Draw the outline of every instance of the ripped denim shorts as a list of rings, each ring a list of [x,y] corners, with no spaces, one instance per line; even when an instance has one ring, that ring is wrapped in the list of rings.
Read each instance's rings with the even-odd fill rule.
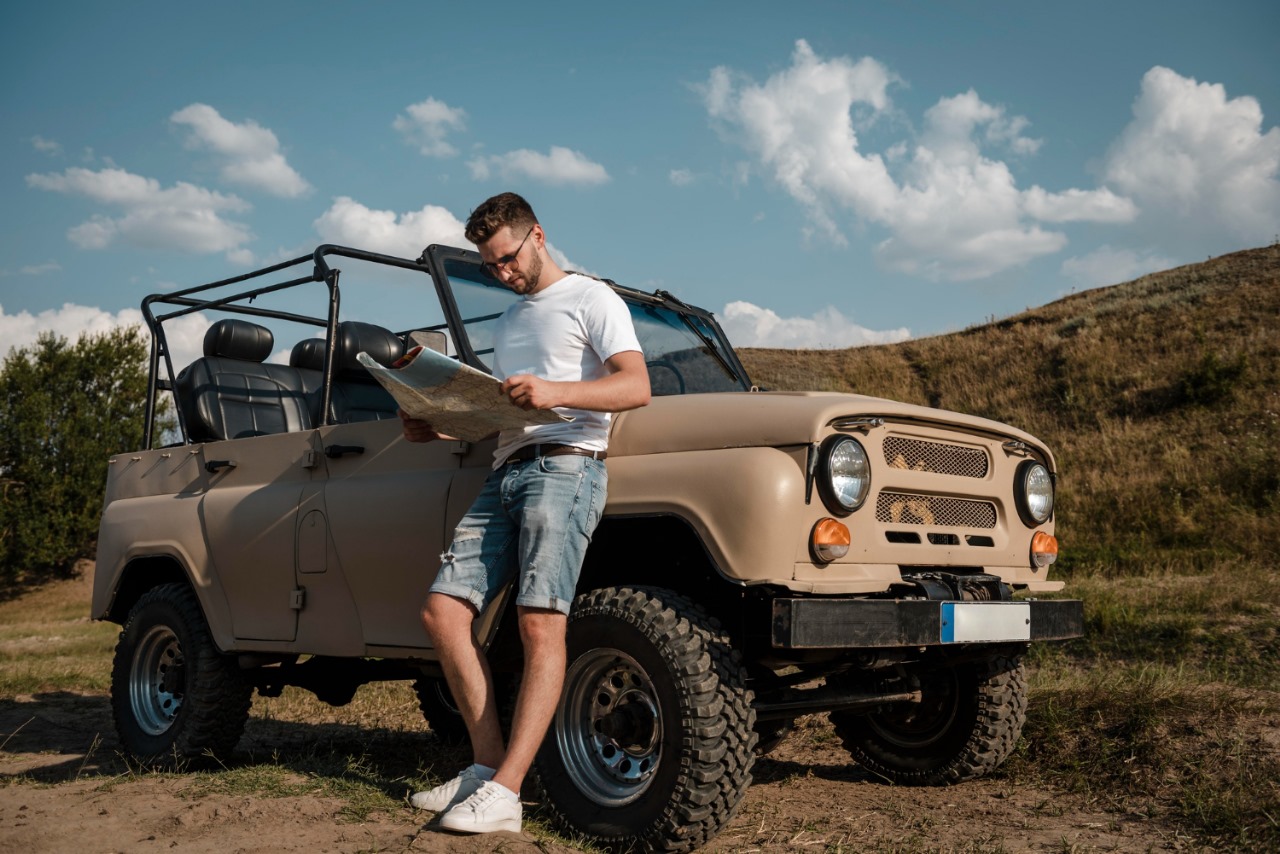
[[[430,592],[446,594],[469,602],[481,612],[512,578],[517,579],[516,605],[569,612],[586,551],[605,504],[608,474],[604,462],[577,455],[545,456],[501,466],[489,475],[478,497],[459,524]]]

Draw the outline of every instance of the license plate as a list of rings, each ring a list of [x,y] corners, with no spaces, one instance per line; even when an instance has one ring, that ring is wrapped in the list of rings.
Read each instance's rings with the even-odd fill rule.
[[[1003,641],[1029,641],[1031,637],[1031,608],[1029,602],[943,602],[941,606],[941,642],[948,643]]]

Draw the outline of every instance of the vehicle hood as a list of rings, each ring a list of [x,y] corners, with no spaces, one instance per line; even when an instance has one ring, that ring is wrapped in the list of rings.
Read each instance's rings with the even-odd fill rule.
[[[831,432],[829,424],[838,418],[879,416],[887,422],[925,423],[993,437],[1019,440],[1043,452],[1051,460],[1047,447],[1033,436],[1003,423],[965,414],[860,395],[826,392],[732,392],[655,397],[647,407],[615,415],[609,447],[610,456],[654,454],[727,448],[802,445],[818,440]]]

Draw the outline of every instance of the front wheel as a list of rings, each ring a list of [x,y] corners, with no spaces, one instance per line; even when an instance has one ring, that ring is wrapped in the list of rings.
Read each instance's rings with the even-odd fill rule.
[[[1026,678],[1021,656],[998,656],[951,666],[935,666],[912,673],[918,680],[923,699],[918,703],[903,703],[873,714],[831,713],[830,719],[852,758],[871,772],[895,783],[918,785],[952,784],[980,777],[998,768],[1014,749],[1026,719]]]
[[[689,600],[669,590],[654,588],[607,588],[578,596],[570,616],[566,680],[553,724],[534,765],[533,784],[555,826],[571,835],[585,835],[603,847],[663,851],[687,851],[704,844],[733,817],[752,778],[755,716],[740,659],[719,624]]]
[[[251,702],[252,688],[233,659],[216,650],[196,597],[187,585],[174,583],[156,587],[144,594],[131,610],[116,647],[112,673],[111,702],[117,731],[125,749],[141,763],[175,765],[204,757],[227,758],[243,734]]]

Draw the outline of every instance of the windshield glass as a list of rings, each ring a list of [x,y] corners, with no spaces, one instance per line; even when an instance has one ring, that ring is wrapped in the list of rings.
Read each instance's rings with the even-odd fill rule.
[[[652,395],[657,396],[708,392],[743,391],[746,387],[709,349],[685,321],[697,322],[701,329],[712,341],[716,341],[716,332],[710,325],[691,315],[684,315],[666,307],[629,302],[636,331],[648,365]]]
[[[652,392],[656,396],[706,392],[743,391],[747,387],[721,360],[733,364],[727,345],[718,335],[714,325],[694,315],[684,314],[664,306],[626,299],[648,365]],[[499,283],[481,276],[476,264],[458,259],[446,259],[446,274],[468,338],[477,356],[486,367],[492,370],[495,326],[500,315],[518,297]],[[713,354],[688,323],[692,323],[720,350],[721,358]]]

